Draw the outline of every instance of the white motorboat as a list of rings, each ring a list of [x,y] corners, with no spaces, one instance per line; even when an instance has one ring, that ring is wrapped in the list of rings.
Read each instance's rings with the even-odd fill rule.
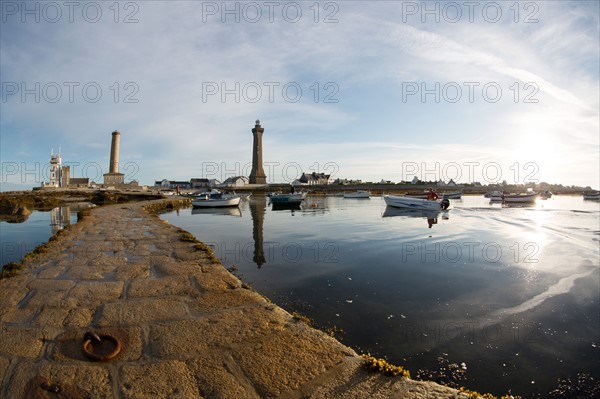
[[[444,199],[461,199],[461,198],[463,194],[462,190],[457,192],[445,193],[439,196],[442,197]]]
[[[239,205],[241,198],[240,196],[229,194],[224,194],[217,190],[211,190],[210,192],[206,192],[199,195],[195,197],[192,201],[192,206],[196,208],[205,208],[228,207],[234,207]]]
[[[401,196],[385,195],[383,198],[387,205],[392,207],[413,209],[422,210],[443,210],[447,209],[450,203],[448,199],[439,200],[431,201],[426,199],[414,198],[406,196]]]
[[[358,190],[354,192],[343,193],[343,198],[351,199],[366,198],[370,198],[371,192],[369,191],[362,190]]]
[[[531,193],[527,194],[510,194],[506,195],[506,193],[502,198],[504,203],[531,203],[535,202],[539,194],[535,193]]]
[[[271,203],[276,204],[282,204],[301,203],[306,197],[307,193],[295,193],[291,194],[274,194],[270,197],[271,199]]]
[[[583,195],[583,199],[586,200],[600,200],[600,192],[596,191],[598,192],[592,192],[584,193]]]
[[[241,198],[236,196],[234,197],[220,198],[211,198],[207,196],[205,197],[198,197],[192,201],[192,206],[198,208],[205,208],[228,207],[234,207],[239,205]]]

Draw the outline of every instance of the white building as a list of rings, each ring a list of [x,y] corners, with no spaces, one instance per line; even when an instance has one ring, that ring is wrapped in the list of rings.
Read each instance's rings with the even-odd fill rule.
[[[54,154],[52,149],[50,160],[50,182],[42,182],[42,187],[55,187],[57,188],[61,186],[61,165],[62,159],[60,153]]]

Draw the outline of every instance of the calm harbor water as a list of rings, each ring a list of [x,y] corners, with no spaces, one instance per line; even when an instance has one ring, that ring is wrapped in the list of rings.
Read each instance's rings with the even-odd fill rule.
[[[360,352],[367,352],[405,366],[413,373],[422,368],[435,369],[439,355],[466,367],[468,379],[462,383],[471,389],[498,394],[543,395],[556,385],[556,380],[584,372],[600,379],[600,203],[583,201],[581,197],[558,196],[529,207],[508,208],[495,204],[480,196],[451,201],[451,210],[435,214],[427,214],[388,209],[380,197],[353,200],[336,197],[309,197],[299,210],[273,210],[266,197],[253,196],[238,209],[191,210],[185,209],[162,215],[164,219],[191,232],[214,249],[215,254],[256,290],[290,311],[298,311],[314,319],[319,326],[343,329],[340,339]]]
[[[72,212],[69,207],[58,207],[46,212],[38,211],[33,211],[24,222],[18,223],[13,223],[4,221],[0,221],[0,241],[1,245],[0,262],[0,266],[10,262],[19,262],[26,254],[34,249],[39,245],[44,243],[59,230],[68,225],[76,222],[77,212]]]

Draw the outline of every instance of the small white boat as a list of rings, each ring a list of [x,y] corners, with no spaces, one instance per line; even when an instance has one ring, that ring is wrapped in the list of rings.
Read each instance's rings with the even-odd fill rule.
[[[211,198],[197,198],[192,201],[192,206],[198,208],[205,208],[228,207],[234,207],[239,205],[241,198],[239,197],[231,197],[227,198],[223,198],[219,199]]]
[[[532,194],[512,194],[506,195],[506,193],[503,197],[503,202],[506,203],[531,203],[535,202],[539,194],[535,193],[530,193]]]
[[[426,199],[414,198],[406,196],[398,196],[386,195],[383,197],[386,205],[399,208],[404,208],[422,210],[443,210],[447,209],[450,203],[448,199],[440,200],[430,201]]]
[[[343,198],[351,199],[362,198],[370,198],[371,192],[369,191],[362,190],[358,190],[354,192],[343,193]]]
[[[195,197],[192,201],[192,206],[196,208],[205,208],[228,207],[234,207],[239,205],[241,198],[240,196],[228,194],[224,194],[217,190],[213,190],[210,192],[203,193]]]
[[[301,203],[306,197],[307,193],[296,193],[292,194],[275,194],[270,197],[273,204],[282,204]]]
[[[461,191],[457,191],[459,192],[445,193],[439,197],[441,197],[444,199],[461,199],[463,192]]]
[[[550,199],[552,197],[553,193],[551,191],[547,190],[546,190],[540,194],[540,198],[543,199]]]
[[[596,192],[592,192],[584,193],[583,195],[583,199],[586,200],[600,200],[600,192],[598,191]]]

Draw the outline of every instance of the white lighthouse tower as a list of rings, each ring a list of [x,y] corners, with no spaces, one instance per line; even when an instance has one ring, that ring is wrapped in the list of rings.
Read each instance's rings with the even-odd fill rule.
[[[43,187],[55,187],[57,188],[61,186],[61,164],[62,160],[61,158],[60,149],[58,154],[54,154],[53,149],[50,158],[50,181],[43,183]]]

